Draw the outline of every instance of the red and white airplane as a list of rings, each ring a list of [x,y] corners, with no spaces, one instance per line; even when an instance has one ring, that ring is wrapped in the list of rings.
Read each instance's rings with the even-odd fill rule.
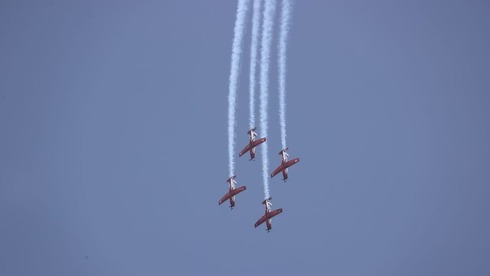
[[[229,181],[229,192],[222,197],[219,201],[219,205],[220,205],[227,200],[231,201],[230,202],[230,207],[232,210],[235,205],[235,196],[241,192],[245,190],[246,190],[246,186],[241,186],[237,188],[235,188],[236,182],[234,179],[236,178],[236,175],[234,175],[227,180],[228,183]]]
[[[271,211],[272,203],[269,201],[273,198],[269,197],[262,202],[263,205],[265,205],[265,213],[255,224],[255,228],[262,224],[262,223],[266,222],[268,233],[272,229],[271,218],[283,212],[283,209],[281,208]]]
[[[282,161],[280,165],[272,172],[271,177],[271,178],[278,174],[280,172],[282,172],[284,182],[288,179],[288,168],[297,163],[300,161],[299,158],[297,158],[288,161],[287,159],[289,155],[286,151],[289,149],[287,148],[286,148],[282,150],[278,154],[282,156]]]
[[[255,157],[255,147],[265,142],[266,140],[266,138],[265,137],[258,140],[254,140],[257,135],[256,131],[255,133],[256,128],[252,128],[254,129],[250,129],[247,133],[250,137],[249,142],[249,144],[242,149],[239,154],[240,157],[249,151],[250,153],[250,160],[253,160]]]

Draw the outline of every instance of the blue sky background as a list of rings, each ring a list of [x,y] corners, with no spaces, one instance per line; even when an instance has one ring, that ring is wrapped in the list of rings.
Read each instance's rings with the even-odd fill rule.
[[[284,213],[274,219],[272,233],[252,226],[263,213],[260,154],[254,163],[244,158],[237,159],[238,184],[249,188],[237,197],[237,207],[232,211],[216,202],[227,191],[227,95],[236,1],[3,1],[0,7],[0,275],[278,275],[490,275],[490,222],[488,218],[490,186],[490,74],[489,3],[485,1],[312,1],[295,1],[288,51],[287,108],[289,153],[302,161],[292,169],[287,184],[275,178],[270,182],[274,208],[284,207]],[[278,165],[280,145],[277,100],[276,36],[274,41],[270,90],[269,167]],[[237,150],[247,143],[249,31],[245,39],[238,103]]]

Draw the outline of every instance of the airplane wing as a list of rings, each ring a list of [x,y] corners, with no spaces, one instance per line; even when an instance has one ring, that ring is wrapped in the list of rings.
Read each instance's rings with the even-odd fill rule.
[[[269,219],[283,212],[283,209],[281,208],[274,210],[270,212],[269,211],[268,217]]]
[[[262,138],[253,142],[252,144],[252,148],[257,146],[265,142],[266,140],[265,136],[264,138]]]
[[[246,186],[241,186],[232,191],[232,195],[234,196],[245,190],[246,190]]]
[[[224,202],[228,200],[229,198],[233,196],[229,191],[228,193],[223,196],[219,201],[218,204],[219,202],[219,206],[220,205]]]
[[[283,209],[281,208],[274,210],[262,216],[255,224],[255,228],[257,227],[266,221],[279,214],[283,212]]]
[[[271,175],[271,179],[273,177],[282,171],[299,162],[299,158],[295,158],[295,159],[290,160],[285,163],[280,165],[275,169]]]
[[[296,158],[288,161],[284,164],[284,168],[287,168],[299,162],[299,158]]]
[[[238,194],[246,190],[246,186],[241,186],[237,188],[230,192],[229,192],[222,197],[219,201],[219,205],[220,205],[224,202],[228,200],[232,197],[233,197]]]
[[[242,156],[243,155],[251,149],[250,144],[246,144],[248,145],[246,146],[241,150],[243,151],[240,151],[239,156]]]
[[[284,164],[279,165],[273,172],[272,171],[271,178],[273,177],[285,169],[286,168],[282,165]]]
[[[263,215],[255,224],[255,228],[262,224],[263,223],[268,219],[268,215],[266,214],[267,215]]]

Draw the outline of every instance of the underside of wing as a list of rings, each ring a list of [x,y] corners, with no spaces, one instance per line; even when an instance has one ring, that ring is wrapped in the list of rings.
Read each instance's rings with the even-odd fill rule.
[[[239,187],[234,190],[233,191],[233,196],[234,196],[244,191],[245,189],[246,191],[246,186],[241,186]]]
[[[290,160],[285,163],[284,166],[286,168],[287,168],[299,162],[299,158],[295,158],[295,159]]]
[[[261,144],[265,142],[266,140],[266,138],[262,138],[258,140],[257,140],[252,143],[252,147],[256,147]]]
[[[223,196],[219,201],[219,205],[220,205],[231,197],[232,196],[229,192]]]
[[[251,149],[250,144],[249,144],[243,148],[241,152],[240,150],[239,156],[242,156],[243,155]]]
[[[261,217],[255,224],[255,228],[262,224],[263,223],[267,220],[267,216],[265,215]]]
[[[283,212],[283,209],[281,208],[274,210],[269,213],[269,218],[271,218]]]
[[[271,177],[273,177],[279,173],[284,170],[284,168],[282,164],[280,165],[272,172]]]

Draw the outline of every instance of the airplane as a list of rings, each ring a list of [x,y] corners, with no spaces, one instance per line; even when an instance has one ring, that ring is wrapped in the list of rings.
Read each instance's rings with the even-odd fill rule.
[[[271,177],[271,178],[278,174],[280,172],[282,172],[284,182],[288,179],[288,168],[293,165],[299,162],[299,158],[296,158],[288,161],[287,159],[289,155],[286,151],[288,150],[288,147],[278,152],[280,153],[278,154],[282,156],[282,161],[280,165],[272,172]]]
[[[245,190],[246,190],[246,186],[241,186],[237,188],[235,188],[236,182],[234,179],[236,178],[236,175],[234,175],[227,180],[228,183],[229,181],[229,192],[222,197],[219,201],[219,205],[220,205],[227,200],[231,201],[230,202],[230,209],[234,209],[233,208],[235,205],[235,196],[241,192]]]
[[[255,224],[255,228],[262,224],[262,223],[266,222],[267,229],[268,233],[272,229],[271,218],[283,212],[283,209],[281,208],[271,211],[272,203],[270,202],[272,198],[270,197],[261,202],[264,206],[265,204],[265,213]]]
[[[253,160],[255,157],[255,147],[265,142],[266,140],[266,138],[265,137],[258,140],[255,140],[255,136],[257,136],[257,133],[255,132],[256,128],[257,127],[254,128],[249,130],[247,133],[250,137],[249,144],[242,149],[239,154],[240,157],[249,151],[250,153],[250,160]]]

